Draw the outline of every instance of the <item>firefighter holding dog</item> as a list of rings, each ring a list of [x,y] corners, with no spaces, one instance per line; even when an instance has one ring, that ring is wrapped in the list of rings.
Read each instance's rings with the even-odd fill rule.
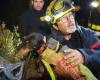
[[[52,37],[58,41],[63,45],[67,45],[69,48],[65,53],[66,55],[64,59],[73,66],[76,66],[81,63],[85,64],[93,73],[97,78],[98,78],[100,74],[100,69],[99,71],[100,65],[100,41],[98,37],[97,37],[93,31],[87,28],[87,29],[81,26],[80,26],[75,22],[74,15],[75,8],[72,6],[72,2],[69,0],[53,0],[49,6],[48,7],[47,12],[46,10],[46,14],[43,18],[42,16],[41,19],[42,21],[46,21],[53,26],[52,35]],[[65,68],[63,67],[61,66],[61,68]],[[77,78],[76,80],[78,80]],[[93,78],[92,80],[94,80]]]

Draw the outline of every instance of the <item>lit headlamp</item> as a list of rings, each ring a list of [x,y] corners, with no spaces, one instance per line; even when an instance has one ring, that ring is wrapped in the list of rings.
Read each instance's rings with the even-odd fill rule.
[[[42,21],[51,22],[52,18],[51,16],[47,15],[46,16],[40,17],[41,22]]]
[[[95,2],[94,0],[91,4],[92,7],[97,8],[99,6],[99,2],[95,0]]]

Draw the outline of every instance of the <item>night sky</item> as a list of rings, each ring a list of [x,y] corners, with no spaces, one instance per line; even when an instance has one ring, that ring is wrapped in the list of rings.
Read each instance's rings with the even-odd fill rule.
[[[0,0],[0,19],[1,21],[5,21],[8,26],[16,25],[18,21],[17,21],[19,16],[26,10],[27,10],[27,9],[29,6],[29,1],[27,0]]]

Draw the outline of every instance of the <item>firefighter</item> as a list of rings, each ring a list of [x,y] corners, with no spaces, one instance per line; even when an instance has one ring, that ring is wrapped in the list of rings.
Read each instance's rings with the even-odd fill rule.
[[[68,61],[71,65],[76,66],[81,63],[85,64],[93,73],[97,78],[99,77],[100,73],[99,74],[100,70],[99,68],[100,66],[100,41],[99,39],[92,30],[83,27],[78,25],[79,24],[75,23],[74,14],[74,9],[75,9],[72,5],[70,0],[53,0],[48,7],[47,12],[46,10],[46,14],[43,18],[42,16],[41,19],[42,21],[46,21],[53,26],[52,37],[57,40],[63,45],[67,45],[69,48],[66,52],[67,55],[65,56],[66,58],[64,59],[68,60]],[[61,68],[65,68],[63,67],[61,66]],[[93,80],[95,79],[90,79]]]
[[[91,3],[92,6],[89,20],[89,27],[96,32],[96,35],[100,37],[100,0],[96,1],[95,1]],[[92,4],[94,4],[98,5],[96,6]],[[96,8],[93,8],[94,7]]]

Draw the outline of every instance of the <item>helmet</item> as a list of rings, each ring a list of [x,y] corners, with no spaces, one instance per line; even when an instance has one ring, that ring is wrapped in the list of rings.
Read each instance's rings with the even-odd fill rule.
[[[72,6],[72,1],[70,0],[53,0],[48,7],[46,11],[46,15],[40,18],[42,21],[46,21],[53,24],[56,23],[57,19],[58,19],[64,15],[72,11],[74,11],[75,8]]]

